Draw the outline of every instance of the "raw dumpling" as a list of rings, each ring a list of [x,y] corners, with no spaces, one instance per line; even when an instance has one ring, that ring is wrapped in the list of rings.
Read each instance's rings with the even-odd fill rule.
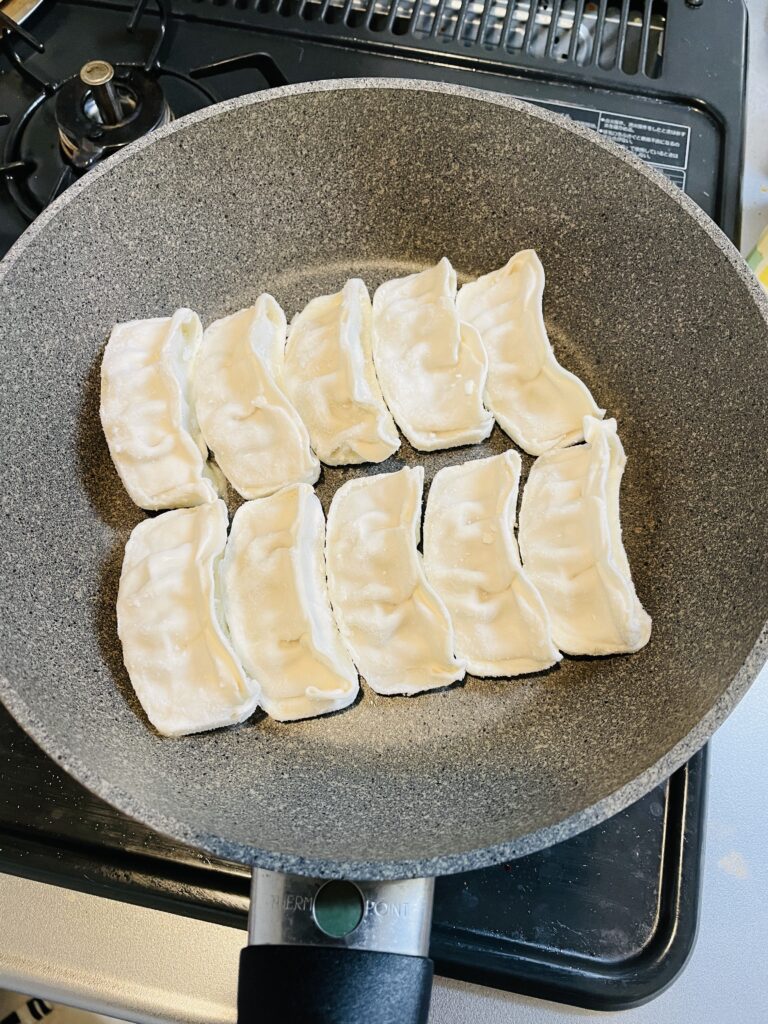
[[[254,305],[213,323],[205,331],[194,369],[194,391],[197,414],[204,438],[225,475],[244,498],[251,499],[268,495],[286,485],[298,482],[315,483],[320,473],[319,462],[311,450],[307,429],[281,388],[286,328],[285,315],[276,300],[267,294],[262,294]]]
[[[400,447],[400,440],[393,420],[384,403],[374,369],[371,351],[371,303],[366,286],[361,279],[350,279],[339,293],[314,299],[293,319],[289,332],[285,358],[284,381],[286,391],[308,428],[312,445],[319,458],[329,466],[383,461]]]
[[[566,653],[578,655],[602,655],[637,651],[649,641],[652,622],[637,598],[621,536],[619,493],[626,457],[616,431],[616,421],[584,417],[585,444],[545,454],[535,461],[524,489],[520,514],[519,542],[525,568],[541,594],[551,618],[554,642]]]
[[[310,484],[296,484],[268,497],[242,505],[235,514],[221,574],[223,607],[234,646],[248,674],[259,683],[263,709],[276,720],[287,721],[329,713],[351,705],[359,691],[358,676],[342,642],[331,611],[325,579],[324,541],[325,525],[322,507]]]
[[[177,736],[226,726],[247,719],[258,705],[258,690],[246,677],[218,617],[215,572],[226,543],[228,518],[225,504],[220,500],[193,508],[177,510],[144,520],[133,530],[126,547],[117,601],[118,632],[123,646],[124,661],[136,693],[151,723],[162,735]]]
[[[423,272],[383,283],[375,293],[373,303],[373,358],[384,397],[400,429],[414,448],[429,451],[480,442],[490,435],[494,419],[482,405],[487,372],[487,357],[477,332],[473,327],[460,323],[456,310],[456,274],[448,260],[444,257],[437,265]]]
[[[454,657],[454,635],[447,609],[427,581],[418,550],[424,470],[418,466],[393,473],[363,477],[346,482],[335,494],[329,512],[326,551],[329,593],[341,634],[360,673],[374,690],[382,694],[412,694],[453,683],[465,675],[465,663]]]
[[[522,459],[511,450],[503,454],[441,469],[434,478],[429,493],[424,524],[424,564],[427,578],[446,604],[455,629],[457,657],[467,660],[467,672],[479,676],[514,676],[546,669],[562,658],[552,641],[549,617],[541,597],[522,568],[513,531]]]
[[[225,485],[217,469],[207,461],[208,452],[197,422],[190,393],[190,369],[202,336],[202,327],[197,314],[188,309],[180,309],[171,317],[118,323],[113,329],[104,354],[101,371],[101,421],[114,464],[132,500],[145,510],[188,507],[215,500]]]
[[[488,373],[484,399],[500,426],[519,446],[532,455],[539,455],[551,449],[568,446],[583,439],[582,422],[585,415],[601,418],[605,411],[599,409],[586,386],[557,362],[546,332],[542,310],[545,279],[543,267],[535,251],[526,250],[516,254],[504,267],[463,286],[458,294],[457,305],[459,316],[477,329],[488,354]]]

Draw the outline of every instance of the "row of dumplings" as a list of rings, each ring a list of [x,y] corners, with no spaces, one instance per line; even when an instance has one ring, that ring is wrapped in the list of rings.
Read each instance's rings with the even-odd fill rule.
[[[441,469],[432,482],[424,514],[423,557],[419,552],[424,471],[418,467],[349,480],[334,494],[326,525],[319,500],[308,483],[293,484],[267,497],[246,502],[235,513],[227,539],[228,514],[223,500],[168,512],[138,524],[127,543],[118,597],[118,629],[130,678],[148,718],[161,734],[184,735],[243,721],[258,707],[284,722],[347,708],[359,693],[358,672],[377,694],[413,694],[458,682],[467,672],[480,677],[510,677],[543,670],[561,660],[561,653],[598,655],[634,651],[649,641],[651,623],[634,590],[619,527],[619,487],[625,459],[614,421],[584,418],[586,443],[544,454],[533,465],[522,498],[519,531],[521,560],[514,531],[521,461],[515,450]]]
[[[382,283],[371,300],[363,281],[352,278],[339,293],[314,299],[287,325],[283,311],[271,295],[261,294],[255,305],[211,324],[204,332],[197,314],[182,308],[171,317],[116,324],[102,362],[101,418],[113,461],[131,498],[146,510],[189,507],[216,499],[225,489],[222,473],[245,500],[267,496],[287,485],[318,480],[321,461],[331,465],[380,463],[400,448],[397,426],[415,449],[427,451],[480,442],[489,436],[495,420],[521,448],[533,455],[581,441],[583,416],[603,417],[586,386],[556,361],[541,315],[545,273],[534,250],[517,253],[504,267],[458,289],[456,274],[447,258],[423,272]]]

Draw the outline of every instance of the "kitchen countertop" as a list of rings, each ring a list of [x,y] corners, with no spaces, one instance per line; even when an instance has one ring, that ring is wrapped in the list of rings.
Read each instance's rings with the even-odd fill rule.
[[[429,1024],[550,1024],[615,1019],[623,1024],[732,1024],[763,1024],[768,1017],[768,849],[764,795],[768,792],[768,670],[764,670],[740,705],[710,743],[710,777],[702,906],[698,940],[687,968],[667,991],[645,1006],[619,1013],[597,1013],[437,978]],[[68,993],[92,986],[88,1004],[95,1009],[108,1010],[99,993],[110,992],[113,1008],[125,998],[125,970],[134,958],[151,965],[151,976],[142,978],[143,1020],[216,1023],[233,1022],[237,962],[243,932],[107,900],[0,874],[0,984],[66,1003]],[[750,0],[750,66],[742,251],[747,254],[768,222],[768,133],[764,130],[768,109],[768,0]],[[83,939],[65,972],[60,969],[62,949],[72,950]],[[176,993],[187,993],[180,1004]]]

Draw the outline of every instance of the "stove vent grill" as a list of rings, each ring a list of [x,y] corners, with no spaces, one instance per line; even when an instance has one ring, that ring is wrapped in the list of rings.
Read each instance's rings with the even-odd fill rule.
[[[313,23],[324,36],[332,28],[351,30],[355,36],[377,37],[385,41],[495,60],[524,57],[526,62],[594,67],[621,75],[640,75],[657,79],[661,73],[667,17],[667,0],[228,0],[242,10],[250,9],[265,16],[281,16],[286,29],[300,21],[311,34]],[[208,0],[220,7],[226,0]]]

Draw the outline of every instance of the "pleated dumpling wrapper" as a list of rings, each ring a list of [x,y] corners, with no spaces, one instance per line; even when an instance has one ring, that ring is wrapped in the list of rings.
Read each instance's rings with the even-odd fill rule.
[[[455,631],[457,656],[466,660],[468,673],[483,677],[514,676],[544,670],[562,659],[553,643],[549,617],[541,597],[521,565],[514,530],[521,463],[518,453],[510,452],[441,469],[434,478],[429,491],[424,524],[424,564],[427,578],[448,607]]]
[[[123,646],[124,661],[134,689],[152,725],[163,735],[178,736],[233,724],[248,718],[258,705],[258,690],[244,673],[219,616],[219,603],[216,591],[216,569],[226,544],[228,516],[224,502],[220,500],[188,509],[174,510],[143,521],[133,531],[126,546],[117,601],[118,632]]]
[[[142,508],[154,510],[194,506],[215,500],[226,485],[216,466],[207,461],[208,452],[197,421],[191,394],[190,371],[202,337],[202,327],[198,315],[189,309],[180,309],[171,317],[118,323],[113,329],[105,350],[101,370],[101,421],[113,462],[131,499]]]
[[[244,504],[236,511],[221,572],[222,601],[233,644],[248,674],[259,683],[262,708],[280,722],[301,719],[340,710],[353,702],[359,691],[358,675],[342,642],[330,606],[326,584],[324,550],[325,522],[321,505],[310,484],[296,484],[266,498]]]
[[[283,389],[282,380],[286,327],[284,312],[274,298],[266,293],[258,297],[255,305],[214,322],[206,329],[194,367],[194,390],[196,409],[203,435],[223,472],[241,496],[250,499],[266,496],[287,485],[299,482],[313,483],[319,478],[320,464],[311,449],[307,429]]]
[[[371,301],[365,284],[359,279],[350,279],[340,292],[313,299],[293,320],[289,329],[285,360],[284,379],[286,391],[308,428],[312,446],[322,462],[331,465],[377,463],[386,459],[400,447],[400,440],[393,419],[384,402],[374,368],[371,349]]]
[[[488,355],[488,373],[484,400],[504,431],[529,454],[539,455],[554,448],[566,447],[583,439],[583,419],[585,415],[602,418],[605,410],[599,409],[583,381],[557,363],[544,323],[542,305],[545,282],[544,270],[535,250],[525,250],[512,257],[504,267],[463,286],[457,296],[458,315],[477,329]]]
[[[613,418],[603,422],[586,416],[583,424],[586,444],[547,453],[534,462],[524,489],[520,513],[519,543],[524,567],[541,594],[550,615],[554,642],[566,653],[577,655],[604,655],[637,651],[649,641],[652,623],[636,594],[622,540],[619,502],[620,486],[626,460]]]
[[[395,473],[367,476],[349,481],[336,491],[329,511],[326,550],[329,592],[341,634],[361,675],[376,692],[383,694],[411,694],[451,684],[465,676],[465,663],[454,656],[454,635],[447,609],[426,579],[417,546],[419,540],[424,472],[422,467],[407,468]]]
[[[418,450],[429,451],[482,442],[493,428],[493,418],[483,405],[488,360],[477,331],[469,325],[460,323],[456,308],[456,274],[447,258],[443,258],[438,264],[420,273],[385,282],[375,292],[373,302],[373,354],[375,367],[384,397],[397,424],[412,446]]]

